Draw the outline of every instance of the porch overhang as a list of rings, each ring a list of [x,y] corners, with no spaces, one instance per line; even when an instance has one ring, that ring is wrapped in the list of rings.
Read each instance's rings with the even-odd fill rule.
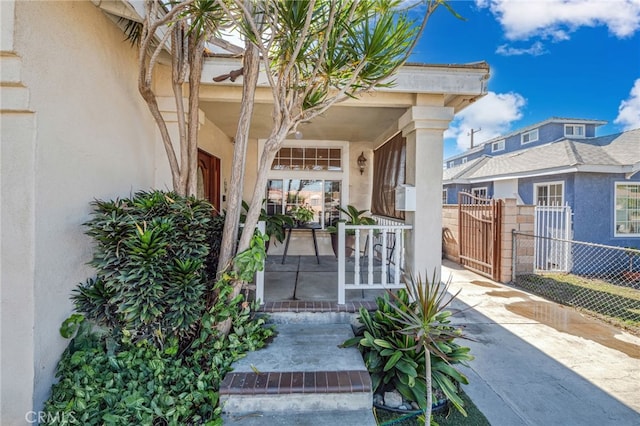
[[[321,116],[308,123],[303,123],[299,129],[304,134],[304,139],[319,140],[378,141],[389,133],[390,129],[398,130],[397,125],[399,119],[410,107],[422,105],[434,105],[452,108],[457,113],[486,94],[489,67],[486,62],[470,64],[446,65],[407,64],[401,68],[393,80],[394,87],[382,88],[362,95],[359,99],[349,99],[337,104]],[[213,78],[242,68],[241,59],[227,56],[214,56],[205,59],[201,81],[200,106],[206,117],[231,138],[235,136],[239,113],[242,88],[242,76],[233,81],[214,82]],[[259,79],[250,134],[251,138],[267,138],[272,125],[272,95],[263,72]]]

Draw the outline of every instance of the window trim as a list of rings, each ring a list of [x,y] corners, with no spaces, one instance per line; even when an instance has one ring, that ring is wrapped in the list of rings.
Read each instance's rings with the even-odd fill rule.
[[[485,199],[489,199],[488,192],[488,186],[482,186],[480,187],[472,187],[471,190],[471,194],[476,197],[478,197],[475,193],[476,191],[480,191],[484,190],[485,194]]]
[[[533,199],[533,203],[534,205],[538,205],[538,199],[537,192],[539,187],[546,186],[556,185],[560,184],[562,187],[562,197],[561,201],[560,206],[564,206],[565,204],[565,181],[550,181],[546,182],[540,182],[534,183]]]
[[[623,234],[617,232],[616,207],[617,189],[618,185],[631,185],[640,187],[640,182],[636,181],[615,181],[614,184],[613,200],[612,204],[613,211],[612,218],[614,237],[619,238],[640,238],[640,228],[634,233],[627,233]]]
[[[442,204],[445,205],[447,204],[448,198],[448,190],[447,188],[443,188],[442,191]]]
[[[461,164],[463,164],[467,163],[467,157],[463,157],[461,161]]]
[[[579,139],[587,137],[586,136],[586,126],[583,124],[565,124],[564,127],[564,137],[581,138]],[[582,129],[582,133],[581,135],[571,134],[572,135],[567,134],[567,129],[572,127],[575,131],[575,128],[580,128]]]
[[[491,152],[497,152],[504,151],[506,146],[505,139],[502,139],[502,140],[494,142],[491,145]],[[495,146],[497,144],[502,147],[496,149]]]
[[[538,141],[539,139],[539,130],[540,129],[536,128],[521,134],[521,145],[523,145]],[[524,139],[525,135],[530,135],[530,136],[529,140],[525,142]],[[531,135],[534,134],[535,132],[535,139],[531,138]]]
[[[351,178],[350,167],[350,147],[348,141],[332,140],[306,140],[303,142],[296,140],[286,139],[281,147],[290,147],[295,148],[301,145],[318,147],[323,148],[333,148],[340,147],[342,150],[342,158],[343,170],[339,171],[335,170],[318,171],[296,170],[277,170],[269,169],[267,173],[267,179],[298,179],[321,180],[341,180],[341,206],[346,206],[349,202],[350,198],[349,183]],[[256,157],[256,167],[259,167],[261,157],[266,139],[258,139],[258,154]],[[265,193],[267,188],[264,187]]]

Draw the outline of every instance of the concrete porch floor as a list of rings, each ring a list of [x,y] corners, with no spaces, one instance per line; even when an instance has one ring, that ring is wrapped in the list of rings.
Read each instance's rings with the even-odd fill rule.
[[[338,302],[338,262],[335,256],[320,255],[319,260],[314,256],[289,254],[282,265],[282,255],[268,255],[265,268],[264,302],[302,301],[307,302]],[[356,302],[375,301],[376,297],[384,294],[384,290],[348,290],[346,294],[346,302]],[[346,264],[347,273],[355,271],[353,260],[348,260]]]

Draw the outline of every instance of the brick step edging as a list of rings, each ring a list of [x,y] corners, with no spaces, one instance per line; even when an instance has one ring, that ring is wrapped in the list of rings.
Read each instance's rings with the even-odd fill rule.
[[[277,372],[231,372],[226,375],[221,384],[219,391],[220,395],[250,395],[303,393],[308,394],[347,393],[367,393],[372,391],[371,379],[367,371],[348,370],[346,371]]]
[[[280,312],[335,312],[358,313],[362,306],[369,311],[373,311],[377,309],[377,305],[375,301],[350,302],[341,305],[336,302],[322,301],[304,301],[293,300],[289,301],[266,302],[260,307],[259,312],[273,313]]]

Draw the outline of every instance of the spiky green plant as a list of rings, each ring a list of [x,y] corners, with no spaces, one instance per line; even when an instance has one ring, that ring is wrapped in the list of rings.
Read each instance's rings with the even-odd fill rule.
[[[387,316],[401,326],[400,333],[410,337],[415,341],[414,349],[422,348],[426,354],[432,355],[448,364],[452,360],[450,348],[447,344],[457,338],[466,338],[460,329],[450,325],[447,319],[451,314],[446,309],[457,296],[460,291],[453,294],[449,293],[450,280],[445,283],[441,282],[439,275],[435,270],[431,280],[424,280],[419,274],[417,278],[409,275],[405,281],[405,285],[410,301],[395,294],[391,293],[390,306],[397,315]],[[426,397],[425,422],[430,422],[432,406],[432,367],[431,356],[424,356]],[[452,400],[455,406],[465,415],[467,414],[457,400]]]

